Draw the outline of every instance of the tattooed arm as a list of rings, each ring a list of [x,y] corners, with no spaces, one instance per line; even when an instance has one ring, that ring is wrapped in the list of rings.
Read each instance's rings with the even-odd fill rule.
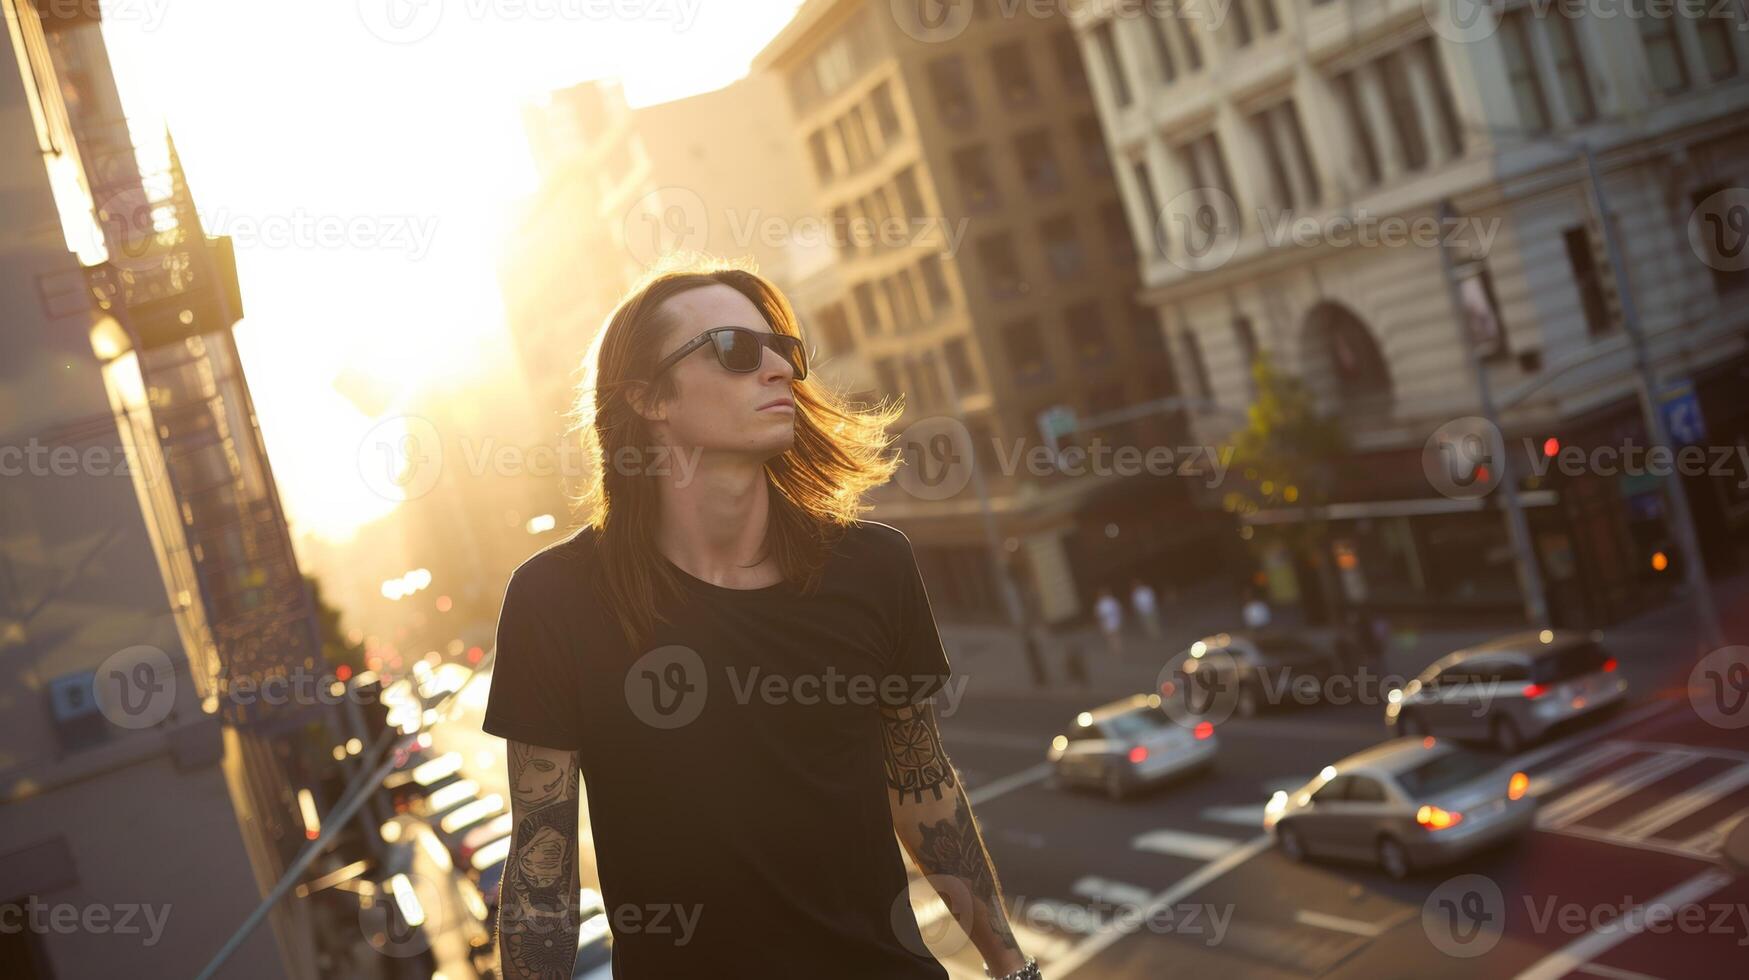
[[[512,740],[508,742],[508,772],[512,798],[512,841],[501,884],[498,922],[500,974],[506,980],[570,980],[578,942],[579,873],[578,868],[579,765],[576,752],[551,749]]]
[[[943,748],[931,701],[914,706],[881,709],[890,807],[896,833],[912,859],[937,890],[957,923],[961,925],[982,955],[989,972],[998,976],[1019,969],[1026,962],[1009,925],[996,873],[956,773]]]

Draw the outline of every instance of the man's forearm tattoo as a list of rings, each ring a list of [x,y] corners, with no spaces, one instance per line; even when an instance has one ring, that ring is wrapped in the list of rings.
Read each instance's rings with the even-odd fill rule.
[[[963,882],[973,901],[982,906],[984,919],[997,940],[1007,948],[1019,952],[1008,921],[995,871],[963,793],[955,790],[955,807],[951,817],[918,823],[920,838],[913,857],[925,874],[951,876]],[[955,909],[956,889],[938,890],[955,920],[971,928],[978,920],[978,909]]]
[[[915,705],[881,709],[886,774],[889,786],[903,803],[908,797],[915,802],[922,802],[925,793],[931,793],[934,800],[942,800],[943,791],[956,786],[955,773],[943,748],[930,701]]]
[[[575,753],[568,756],[513,741],[509,742],[509,776],[517,816],[501,886],[499,917],[500,955],[506,978],[570,978],[575,958],[579,893],[577,854],[579,775]]]

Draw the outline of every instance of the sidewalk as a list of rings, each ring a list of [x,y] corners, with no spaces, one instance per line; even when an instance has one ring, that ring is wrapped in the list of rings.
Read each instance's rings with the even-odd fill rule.
[[[1162,610],[1163,637],[1153,641],[1131,622],[1127,622],[1122,655],[1114,660],[1101,633],[1091,625],[1062,631],[1038,630],[1039,648],[1049,680],[1042,688],[1034,686],[1016,630],[1005,626],[938,624],[954,673],[966,678],[966,695],[980,700],[996,698],[1056,700],[1083,706],[1155,690],[1164,664],[1199,638],[1238,627],[1237,602],[1231,612],[1220,603],[1183,602]],[[1702,650],[1690,603],[1680,598],[1603,630],[1603,639],[1619,655],[1642,661],[1681,660],[1669,666],[1686,668]],[[1379,667],[1384,673],[1409,679],[1444,654],[1523,628],[1508,623],[1482,624],[1466,629],[1396,628]],[[1749,637],[1749,574],[1715,582],[1713,590],[1727,636],[1740,643]],[[1329,627],[1296,627],[1278,614],[1276,628],[1295,631],[1312,641],[1330,647],[1334,635]],[[1072,679],[1068,669],[1070,649],[1078,646],[1088,679],[1085,688]],[[1672,670],[1659,671],[1661,684],[1678,675]]]

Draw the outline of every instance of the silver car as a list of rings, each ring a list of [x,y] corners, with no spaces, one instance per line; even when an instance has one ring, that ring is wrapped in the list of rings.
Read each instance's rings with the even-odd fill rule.
[[[1341,671],[1332,652],[1284,631],[1255,630],[1215,634],[1198,640],[1171,661],[1172,686],[1167,695],[1180,697],[1187,712],[1223,720],[1228,716],[1252,717],[1266,709],[1288,703],[1312,704],[1321,700],[1324,682]]]
[[[1628,684],[1617,670],[1617,661],[1587,632],[1545,630],[1515,634],[1445,656],[1398,692],[1389,693],[1385,720],[1395,734],[1409,736],[1425,734],[1487,740],[1505,754],[1514,754],[1527,742],[1539,739],[1556,726],[1623,701]]]
[[[1420,869],[1441,865],[1519,836],[1532,825],[1536,803],[1527,794],[1529,779],[1500,760],[1434,737],[1395,739],[1326,767],[1318,776],[1294,792],[1277,792],[1266,805],[1264,825],[1283,854],[1296,861],[1315,856],[1374,861],[1391,877],[1401,879]]]
[[[1056,735],[1047,754],[1053,785],[1087,785],[1102,789],[1112,800],[1120,800],[1136,789],[1211,768],[1219,745],[1211,722],[1199,721],[1186,728],[1162,710],[1160,695],[1137,695],[1079,714],[1063,733]]]

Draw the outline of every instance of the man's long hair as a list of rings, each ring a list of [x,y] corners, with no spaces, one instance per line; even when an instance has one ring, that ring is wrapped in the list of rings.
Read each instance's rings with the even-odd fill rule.
[[[679,597],[683,587],[655,545],[659,515],[658,476],[649,472],[657,445],[648,422],[627,398],[649,399],[648,405],[677,395],[673,372],[647,383],[662,355],[662,343],[675,319],[663,303],[682,292],[718,284],[734,288],[754,304],[774,332],[801,337],[799,322],[787,298],[762,275],[718,261],[691,259],[678,266],[652,272],[622,299],[592,342],[570,417],[570,432],[579,432],[590,467],[584,488],[571,502],[584,516],[583,524],[599,530],[598,586],[634,652],[646,643],[658,621],[670,621],[659,611],[664,597]],[[795,404],[793,445],[763,465],[769,488],[770,512],[765,551],[776,558],[785,581],[808,593],[814,590],[832,547],[847,525],[867,508],[862,496],[889,480],[900,461],[888,452],[888,428],[902,411],[892,404],[856,407],[841,393],[825,386],[811,370],[807,378],[790,385]]]

